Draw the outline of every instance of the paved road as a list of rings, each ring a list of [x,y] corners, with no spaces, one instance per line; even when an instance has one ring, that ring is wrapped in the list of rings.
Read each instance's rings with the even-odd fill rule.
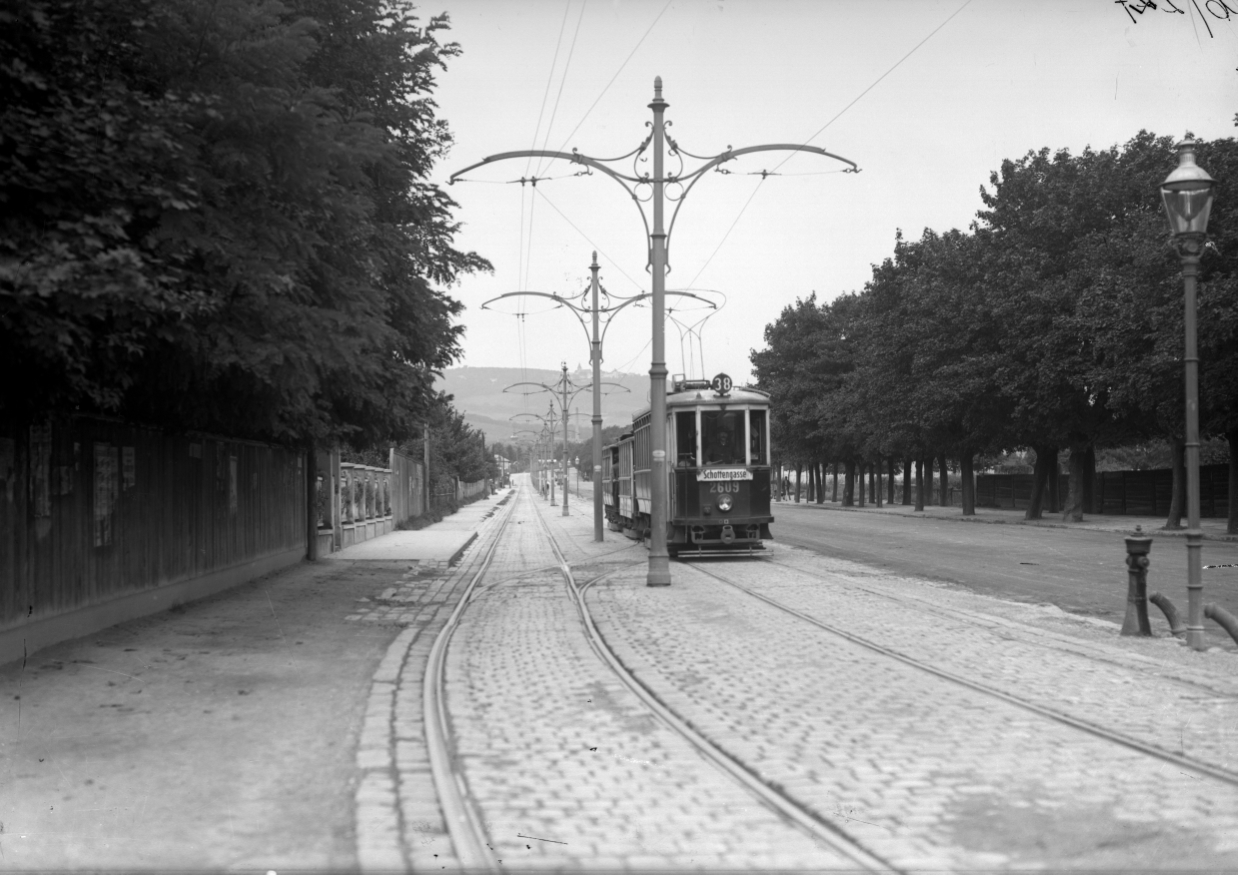
[[[903,574],[962,585],[973,591],[1036,603],[1047,602],[1071,612],[1121,621],[1125,611],[1126,586],[1125,545],[1122,533],[1014,525],[999,525],[884,514],[839,511],[779,502],[775,507],[774,535],[779,541]],[[1179,537],[1155,537],[1150,555],[1149,592],[1160,590],[1173,600],[1186,619],[1186,540]],[[1214,602],[1238,615],[1238,567],[1204,570],[1205,602]],[[1238,542],[1207,540],[1203,549],[1204,564],[1238,564]]]

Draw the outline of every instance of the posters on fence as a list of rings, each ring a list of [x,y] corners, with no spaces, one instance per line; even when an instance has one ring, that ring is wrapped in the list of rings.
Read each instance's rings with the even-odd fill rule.
[[[106,443],[94,443],[94,545],[98,548],[112,544],[114,512],[118,490],[119,448]]]

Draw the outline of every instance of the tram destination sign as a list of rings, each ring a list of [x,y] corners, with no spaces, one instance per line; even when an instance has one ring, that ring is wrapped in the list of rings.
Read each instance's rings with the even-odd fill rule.
[[[745,468],[705,468],[697,471],[697,482],[724,481],[753,480],[753,472]]]

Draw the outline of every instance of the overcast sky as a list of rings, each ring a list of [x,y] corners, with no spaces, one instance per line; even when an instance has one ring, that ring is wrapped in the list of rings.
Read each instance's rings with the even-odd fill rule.
[[[727,148],[770,143],[811,143],[857,163],[860,174],[840,174],[842,164],[820,156],[764,153],[728,163],[729,174],[708,173],[685,199],[671,237],[668,288],[713,289],[726,295],[726,305],[703,325],[703,357],[681,353],[680,329],[667,326],[667,361],[671,371],[749,378],[749,350],[763,347],[763,330],[790,303],[815,291],[822,300],[863,288],[873,265],[891,255],[896,228],[914,239],[925,229],[966,228],[981,205],[979,190],[1002,162],[1041,148],[1080,150],[1124,143],[1142,129],[1178,138],[1188,131],[1207,139],[1233,136],[1238,94],[1238,17],[1217,0],[1185,0],[1137,14],[1110,0],[915,0],[508,0],[427,0],[417,6],[424,17],[446,11],[463,53],[439,73],[435,100],[456,141],[434,176],[435,182],[494,153],[535,148],[581,152],[600,159],[631,153],[646,136],[655,75],[662,78],[671,134],[685,151],[710,157]],[[648,291],[645,228],[630,196],[603,174],[574,178],[572,164],[518,159],[479,168],[447,190],[459,204],[457,245],[489,258],[495,273],[468,277],[451,292],[466,304],[465,366],[587,367],[587,338],[570,314],[529,303],[526,317],[480,310],[483,301],[513,290],[572,293],[586,287],[591,251],[598,250],[603,286],[622,296]],[[604,346],[606,370],[649,371],[650,310],[629,308],[617,317]],[[546,177],[535,189],[513,180]],[[614,166],[630,174],[631,158]],[[687,323],[704,314],[681,313]]]

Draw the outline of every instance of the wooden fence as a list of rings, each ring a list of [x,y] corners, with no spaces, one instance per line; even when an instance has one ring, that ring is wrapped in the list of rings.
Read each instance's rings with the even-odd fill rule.
[[[157,611],[301,560],[306,552],[305,454],[291,449],[203,434],[176,435],[99,417],[64,417],[22,428],[0,426],[0,638],[0,662],[12,658],[14,642],[24,637],[27,650],[151,611],[118,605],[136,598]],[[73,622],[49,621],[75,614]]]
[[[976,506],[1015,509],[1026,509],[1030,504],[1032,490],[1033,474],[981,474],[976,476]],[[1059,500],[1064,501],[1067,495],[1069,477],[1063,474],[1058,477],[1058,492]],[[1045,513],[1054,513],[1057,509],[1050,506],[1047,489],[1042,507]]]
[[[1108,515],[1167,516],[1172,498],[1172,472],[1169,468],[1139,471],[1099,472],[1094,481],[1092,507],[1085,507],[1085,513]],[[977,475],[976,502],[979,506],[1023,509],[1030,503],[1032,475],[1028,474]],[[1228,514],[1228,465],[1207,465],[1200,468],[1200,515],[1205,518],[1225,518]],[[1059,494],[1062,501],[1066,500],[1068,489],[1068,475],[1062,474],[1059,481]]]

